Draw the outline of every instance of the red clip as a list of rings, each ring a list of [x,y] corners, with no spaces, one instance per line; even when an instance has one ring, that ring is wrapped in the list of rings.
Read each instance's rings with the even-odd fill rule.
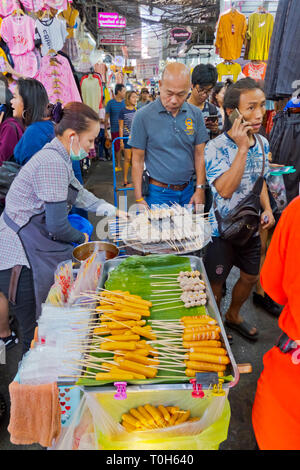
[[[117,393],[114,396],[115,399],[118,400],[122,400],[127,398],[126,388],[127,386],[127,382],[114,382],[114,386],[115,385],[117,389]]]
[[[196,383],[196,379],[192,379],[191,378],[190,383],[192,383],[193,387],[192,397],[195,398],[203,398],[205,394],[204,393],[202,389],[202,385]]]

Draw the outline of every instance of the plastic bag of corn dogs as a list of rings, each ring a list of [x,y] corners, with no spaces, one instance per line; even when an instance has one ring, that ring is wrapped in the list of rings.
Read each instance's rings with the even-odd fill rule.
[[[230,418],[230,408],[227,396],[216,397],[206,393],[205,399],[196,399],[191,397],[191,391],[185,390],[177,390],[172,393],[168,390],[152,390],[139,392],[127,390],[127,400],[114,400],[114,391],[108,392],[84,392],[79,410],[74,416],[66,433],[56,446],[54,450],[70,450],[76,448],[81,448],[88,439],[89,443],[89,449],[102,450],[217,450],[219,446],[227,437]],[[124,426],[126,419],[132,423],[143,422],[146,429],[134,431]],[[87,413],[91,418],[87,424],[86,419]],[[167,426],[168,420],[172,420],[171,425]],[[89,433],[92,429],[93,439]]]

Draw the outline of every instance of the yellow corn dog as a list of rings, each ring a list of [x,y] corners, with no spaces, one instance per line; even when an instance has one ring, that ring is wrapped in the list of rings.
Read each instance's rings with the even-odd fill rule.
[[[188,358],[192,361],[196,361],[213,363],[218,364],[225,364],[225,365],[230,363],[230,360],[228,356],[222,355],[217,355],[209,353],[190,353]]]
[[[117,358],[116,362],[118,363],[120,368],[128,371],[142,374],[149,378],[154,378],[157,374],[157,369],[153,367],[147,366],[142,365],[136,362],[121,358]]]
[[[130,341],[126,342],[116,341],[108,341],[101,343],[100,348],[100,349],[105,350],[121,350],[134,351],[136,348],[136,342]]]
[[[190,361],[186,361],[186,365],[187,369],[191,369],[197,371],[209,371],[222,372],[226,370],[226,365],[211,363],[202,362]]]

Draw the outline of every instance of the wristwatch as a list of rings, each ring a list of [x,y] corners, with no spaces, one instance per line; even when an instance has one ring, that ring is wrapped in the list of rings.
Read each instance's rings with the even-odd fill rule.
[[[199,189],[205,189],[206,186],[203,184],[199,184],[201,185],[197,185],[196,188]]]

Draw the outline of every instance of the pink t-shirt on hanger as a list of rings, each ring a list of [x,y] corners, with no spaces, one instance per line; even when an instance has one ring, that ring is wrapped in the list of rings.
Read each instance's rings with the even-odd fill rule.
[[[0,16],[4,18],[5,17],[9,15],[15,10],[21,7],[18,1],[16,0],[0,0]]]
[[[8,46],[12,55],[21,55],[33,50],[35,46],[34,41],[35,27],[35,23],[33,19],[27,15],[21,15],[20,17],[8,16],[2,21],[0,33],[1,36]]]
[[[24,8],[29,11],[33,11],[36,12],[42,10],[45,4],[45,0],[20,0]]]
[[[62,10],[66,10],[68,7],[68,1],[66,0],[45,0],[45,2],[44,2],[47,7],[52,8],[59,10],[62,9]]]

